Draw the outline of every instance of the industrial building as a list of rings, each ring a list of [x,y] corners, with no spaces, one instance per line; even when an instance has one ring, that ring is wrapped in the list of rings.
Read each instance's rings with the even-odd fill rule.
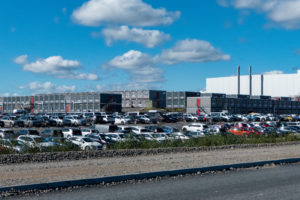
[[[174,91],[170,92],[167,92],[166,95],[166,108],[171,109],[181,109],[185,110],[186,109],[187,101],[187,97],[200,97],[200,92],[196,92],[180,91]]]
[[[122,104],[123,112],[125,112],[133,109],[136,110],[140,110],[146,108],[166,108],[166,91],[156,90],[131,90],[127,91],[114,91],[110,93],[121,94],[122,96]]]
[[[225,77],[213,78],[206,78],[206,92],[209,93],[239,94],[246,95],[262,96],[283,97],[291,97],[300,96],[300,69],[294,74],[266,74],[252,75],[251,66],[249,69],[249,75],[240,75],[240,67],[238,67],[238,71],[236,76]]]
[[[78,112],[98,112],[102,111],[111,112],[122,112],[122,98],[120,94],[105,93],[93,92],[88,92],[84,93],[71,93],[49,94],[39,94],[31,96],[21,96],[1,97],[0,110],[2,109],[2,112],[9,113],[13,112],[16,109],[28,110],[28,111],[36,113],[60,113],[71,112],[69,113]]]
[[[201,93],[201,97],[187,97],[187,113],[205,113],[209,114],[212,112],[226,112],[234,114],[247,114],[253,112],[257,113],[261,113],[288,114],[300,114],[300,101],[294,101],[289,98],[284,97],[278,98],[271,98],[271,96],[260,96],[238,95],[229,95],[218,93]]]

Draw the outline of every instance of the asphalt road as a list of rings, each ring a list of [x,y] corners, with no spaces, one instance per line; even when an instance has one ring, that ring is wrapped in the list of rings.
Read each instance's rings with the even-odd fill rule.
[[[223,199],[238,200],[268,199],[277,200],[300,199],[300,165],[289,165],[291,166],[270,167],[257,170],[257,169],[240,170],[231,172],[192,176],[176,178],[165,178],[159,181],[151,181],[143,183],[131,184],[122,184],[114,186],[104,187],[98,187],[84,188],[66,192],[62,191],[36,196],[32,196],[13,198],[21,200],[26,199],[53,200],[53,199],[76,200],[86,200],[111,199],[134,200],[138,199],[149,200],[157,199],[168,200],[178,199],[185,200],[199,199],[212,200],[225,200]]]

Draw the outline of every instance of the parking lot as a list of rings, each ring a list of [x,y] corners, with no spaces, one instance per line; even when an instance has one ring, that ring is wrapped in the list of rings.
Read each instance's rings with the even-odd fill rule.
[[[186,141],[215,135],[228,136],[241,136],[245,137],[258,136],[266,136],[283,137],[288,134],[298,135],[300,132],[300,118],[296,115],[275,115],[269,114],[265,115],[254,113],[247,115],[231,115],[227,113],[213,113],[209,115],[196,115],[180,113],[164,113],[154,112],[142,113],[134,112],[121,114],[117,113],[110,114],[101,112],[103,113],[84,113],[62,114],[7,114],[2,116],[0,120],[0,124],[3,128],[0,131],[0,137],[1,153],[49,151],[92,150],[104,150],[117,143],[129,141],[133,141],[137,143],[145,141],[163,143],[169,141]]]

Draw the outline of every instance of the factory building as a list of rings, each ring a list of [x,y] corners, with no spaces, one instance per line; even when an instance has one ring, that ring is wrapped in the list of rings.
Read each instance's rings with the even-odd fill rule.
[[[9,113],[13,112],[15,110],[26,110],[30,112],[37,113],[59,113],[90,112],[99,112],[103,111],[108,112],[122,112],[122,98],[120,94],[105,93],[93,92],[86,92],[84,93],[71,93],[49,94],[39,94],[31,96],[19,96],[3,97],[0,106],[0,111],[2,108],[2,112]]]
[[[200,92],[196,92],[180,91],[174,91],[170,92],[167,92],[166,95],[166,108],[171,109],[181,109],[185,110],[186,109],[187,101],[187,97],[200,97]]]
[[[205,113],[209,114],[212,112],[226,112],[234,114],[247,114],[253,112],[257,113],[261,113],[288,114],[300,114],[300,101],[293,101],[288,97],[275,98],[271,98],[271,96],[260,96],[238,95],[229,95],[218,93],[201,93],[201,97],[187,97],[187,113]]]
[[[131,90],[127,91],[114,91],[110,93],[121,94],[122,96],[122,104],[123,112],[129,111],[132,110],[140,110],[146,108],[166,108],[166,91],[156,90]]]
[[[283,97],[291,97],[300,96],[300,69],[294,74],[263,74],[253,75],[251,71],[251,66],[249,69],[249,75],[240,75],[240,69],[238,66],[238,71],[236,76],[225,77],[211,78],[206,78],[206,92],[209,93],[239,94],[246,95],[262,96]]]

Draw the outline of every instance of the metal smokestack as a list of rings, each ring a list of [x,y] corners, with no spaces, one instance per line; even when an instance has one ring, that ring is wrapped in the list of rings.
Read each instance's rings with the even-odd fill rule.
[[[238,66],[237,69],[237,82],[238,80],[237,85],[237,94],[240,95],[240,66]]]
[[[262,73],[261,75],[261,96],[265,95],[264,94],[264,77]]]
[[[252,68],[250,64],[249,69],[249,95],[252,96]]]

